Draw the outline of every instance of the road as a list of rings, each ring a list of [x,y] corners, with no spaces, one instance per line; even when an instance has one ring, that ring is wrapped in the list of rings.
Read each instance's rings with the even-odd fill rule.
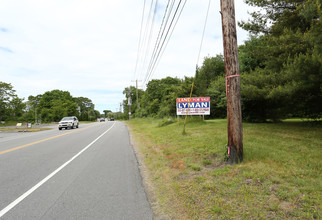
[[[114,219],[153,219],[153,214],[144,189],[138,167],[137,160],[130,144],[128,131],[124,123],[110,121],[101,123],[81,124],[80,128],[60,131],[56,129],[34,133],[0,134],[0,219]]]

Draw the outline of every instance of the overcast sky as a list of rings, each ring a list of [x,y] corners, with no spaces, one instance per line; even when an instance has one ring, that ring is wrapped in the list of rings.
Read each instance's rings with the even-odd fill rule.
[[[143,82],[147,71],[142,64],[145,57],[148,62],[150,60],[167,2],[166,0],[159,0],[150,45],[150,53],[145,53],[146,49],[138,49],[144,0],[4,0],[0,0],[0,81],[10,83],[14,88],[18,96],[27,100],[29,95],[36,95],[56,89],[69,91],[73,97],[86,97],[91,99],[95,105],[95,108],[101,112],[106,109],[114,111],[119,110],[120,104],[125,97],[122,92],[126,86],[135,85],[135,79],[139,80],[139,88],[145,88]],[[165,51],[159,62],[157,67],[149,79],[159,79],[168,76],[181,78],[194,75],[209,0],[188,0]],[[201,65],[205,56],[213,56],[223,53],[222,32],[219,0],[211,0],[211,2],[203,44],[198,64]],[[245,20],[249,17],[247,11],[252,10],[241,0],[235,0],[236,12],[236,21]],[[238,44],[242,44],[248,37],[248,33],[239,28],[237,29]],[[146,0],[146,9],[143,27],[146,27],[148,13],[152,0]],[[135,69],[138,53],[140,58],[136,69]],[[142,30],[141,40],[145,36]]]

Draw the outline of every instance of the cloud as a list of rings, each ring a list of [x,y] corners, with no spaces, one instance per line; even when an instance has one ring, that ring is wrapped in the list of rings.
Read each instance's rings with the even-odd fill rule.
[[[12,53],[14,52],[8,48],[4,47],[1,47],[0,45],[0,50],[5,52]]]
[[[125,97],[122,92],[126,86],[135,85],[134,80],[141,74],[140,82],[144,78],[146,71],[142,66],[142,59],[139,63],[136,78],[134,73],[138,49],[143,6],[143,1],[124,0],[120,1],[94,0],[58,0],[52,1],[26,0],[2,0],[0,10],[0,63],[1,81],[11,83],[19,96],[26,98],[30,95],[37,95],[55,89],[66,90],[76,97],[81,96],[91,98],[96,106],[105,106],[104,109],[115,110]],[[150,79],[168,76],[181,78],[194,75],[196,62],[200,65],[206,55],[214,56],[223,52],[221,29],[220,5],[218,1],[212,1],[199,62],[197,60],[205,17],[209,1],[196,1],[188,1],[184,9],[166,49]],[[153,49],[166,4],[159,4],[154,29],[151,39],[150,51],[147,55],[141,50],[141,58],[147,56],[147,63]],[[236,15],[237,20],[247,18],[246,5],[241,1],[235,1],[238,8]],[[240,45],[247,37],[247,32],[237,29],[238,41]],[[146,1],[146,9],[150,7],[151,1]],[[138,86],[144,86],[142,81]]]
[[[0,27],[0,32],[8,32],[8,29],[3,27]]]

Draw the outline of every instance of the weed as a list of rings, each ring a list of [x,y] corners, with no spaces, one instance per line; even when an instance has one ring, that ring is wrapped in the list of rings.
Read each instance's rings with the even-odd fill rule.
[[[207,166],[212,164],[212,161],[207,159],[204,159],[202,163],[203,163],[204,166]]]
[[[201,169],[202,168],[198,165],[194,164],[190,164],[189,166],[188,164],[188,167],[195,171],[200,171]]]
[[[227,120],[214,120],[204,121],[191,117],[186,125],[186,133],[182,135],[183,124],[181,119],[176,123],[170,123],[165,126],[158,126],[163,120],[151,119],[133,119],[128,124],[145,158],[145,162],[152,176],[156,191],[155,193],[162,208],[173,219],[312,219],[319,219],[321,215],[321,171],[322,139],[321,124],[310,125],[299,120],[291,120],[276,124],[272,123],[260,124],[243,123],[243,130],[244,162],[240,164],[226,167],[223,162],[228,158],[227,149]]]
[[[165,118],[158,123],[158,127],[163,127],[171,124],[176,122],[175,119],[171,118]]]

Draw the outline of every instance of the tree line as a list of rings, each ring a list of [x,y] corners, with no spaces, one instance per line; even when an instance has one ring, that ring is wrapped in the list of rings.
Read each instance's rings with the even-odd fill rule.
[[[284,118],[298,117],[316,120],[321,119],[322,106],[321,63],[322,40],[321,29],[321,4],[319,0],[246,0],[246,3],[259,9],[251,14],[251,20],[238,22],[239,26],[246,30],[250,33],[250,37],[244,44],[239,46],[238,51],[241,79],[241,96],[243,120],[254,122],[278,121]],[[221,54],[214,57],[205,57],[202,66],[197,68],[194,77],[186,77],[182,79],[168,77],[158,80],[152,80],[148,83],[145,91],[138,89],[138,100],[136,100],[136,88],[132,86],[124,89],[125,97],[131,96],[132,101],[131,112],[134,117],[142,117],[153,116],[160,117],[176,115],[176,98],[189,96],[192,82],[196,83],[193,92],[193,97],[206,96],[211,97],[211,118],[226,118],[226,98],[224,58]],[[124,115],[128,114],[127,100],[124,100]]]
[[[43,94],[40,94],[36,96],[29,96],[27,101],[17,96],[15,91],[10,83],[0,82],[0,121],[5,121],[37,122],[57,122],[66,116],[77,116],[82,121],[93,121],[102,116],[99,111],[95,110],[95,106],[90,98],[83,97],[73,97],[68,91],[56,90],[48,91]],[[105,110],[105,115],[111,111]]]

